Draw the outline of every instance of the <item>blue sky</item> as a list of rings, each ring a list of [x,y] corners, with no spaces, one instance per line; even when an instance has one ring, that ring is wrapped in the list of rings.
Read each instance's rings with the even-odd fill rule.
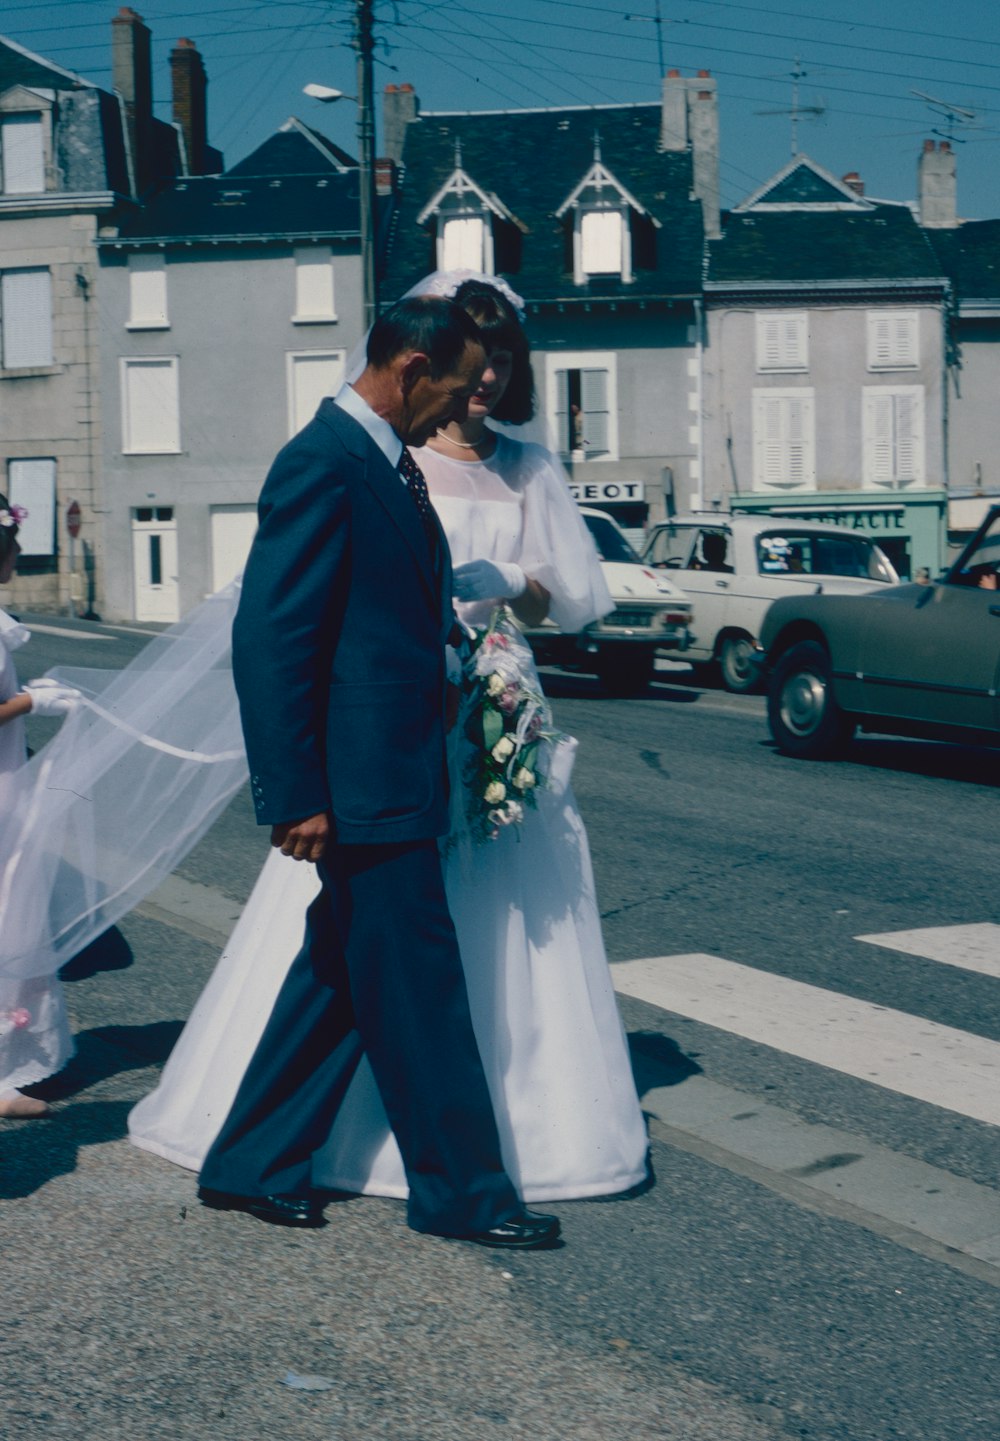
[[[953,134],[958,158],[960,214],[970,218],[1000,217],[1000,4],[995,0],[836,0],[786,0],[661,0],[662,24],[655,24],[656,0],[386,0],[374,0],[378,34],[376,88],[407,80],[415,86],[424,110],[511,108],[655,101],[659,93],[658,35],[666,65],[689,73],[708,68],[719,82],[722,141],[721,175],[724,205],[737,202],[786,162],[790,154],[791,121],[789,111],[797,59],[801,71],[799,148],[837,174],[859,170],[871,195],[903,200],[914,196],[917,156],[924,138]],[[353,104],[323,107],[301,94],[303,84],[315,80],[353,93],[356,81],[350,39],[353,0],[201,0],[135,0],[134,6],[154,32],[154,92],[159,115],[169,119],[169,50],[182,34],[197,42],[208,68],[210,136],[233,164],[294,113],[355,153]],[[110,22],[118,7],[101,0],[4,0],[0,28],[11,39],[102,85],[110,86]],[[911,92],[919,90],[946,103],[937,108]]]

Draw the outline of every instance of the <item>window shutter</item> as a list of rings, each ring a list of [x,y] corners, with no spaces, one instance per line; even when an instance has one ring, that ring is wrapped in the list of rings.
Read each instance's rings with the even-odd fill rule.
[[[914,368],[919,362],[919,314],[912,311],[883,311],[868,313],[868,369]]]
[[[896,443],[896,478],[903,483],[921,482],[923,478],[923,398],[921,393],[902,393],[895,397]]]
[[[295,268],[296,282],[295,319],[335,319],[334,275],[331,246],[315,247],[298,247],[295,251]]]
[[[52,324],[51,279],[48,268],[4,271],[0,285],[0,329],[2,333],[3,365],[7,369],[48,366],[52,364]]]
[[[290,403],[290,418],[291,434],[295,434],[311,421],[323,399],[336,393],[342,383],[344,370],[344,352],[337,351],[295,355],[291,356],[289,379],[291,388]]]
[[[130,309],[129,325],[138,327],[143,326],[167,327],[168,323],[167,310],[167,283],[165,258],[160,254],[135,254],[128,258]]]
[[[45,176],[42,119],[40,115],[25,114],[7,116],[0,124],[2,176],[3,193],[13,194],[42,192],[45,188]]]
[[[554,387],[554,421],[558,440],[559,452],[564,458],[569,456],[574,444],[571,432],[569,410],[569,376],[565,369],[555,370],[553,377]]]
[[[622,246],[622,214],[618,211],[584,211],[581,220],[582,269],[587,275],[609,274],[621,274],[623,261]]]
[[[803,313],[758,312],[756,318],[757,369],[762,371],[777,370],[806,369],[808,365],[808,316]]]
[[[918,363],[917,344],[917,316],[909,314],[901,313],[892,318],[891,325],[893,344],[893,356],[896,363],[902,366],[914,366]]]
[[[48,557],[55,554],[56,500],[55,484],[56,464],[53,459],[32,459],[28,460],[10,460],[8,468],[8,496],[11,503],[25,508],[28,512],[27,518],[19,528],[18,541],[23,555]]]
[[[891,483],[894,477],[893,453],[894,449],[893,440],[894,398],[891,393],[869,394],[866,398],[866,408],[869,414],[868,431],[869,473],[872,480],[877,483]]]
[[[472,269],[478,272],[484,272],[484,221],[482,217],[474,216],[456,219],[446,220],[443,227],[443,246],[442,269]]]
[[[609,452],[608,372],[603,369],[582,369],[581,374],[581,405],[584,415],[585,454],[589,458]]]
[[[124,366],[124,424],[123,449],[129,453],[176,453],[180,448],[177,362],[174,358],[127,359]]]
[[[757,483],[766,485],[778,482],[782,477],[783,446],[782,441],[782,406],[780,396],[758,396],[756,402],[755,429],[757,457]]]

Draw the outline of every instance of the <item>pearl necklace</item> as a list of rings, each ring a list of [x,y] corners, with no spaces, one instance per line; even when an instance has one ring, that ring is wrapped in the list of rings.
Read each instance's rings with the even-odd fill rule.
[[[437,436],[443,439],[453,446],[473,450],[477,449],[487,442],[493,432],[485,430],[479,440],[470,443],[456,440],[451,437],[444,431],[439,428],[436,432]]]

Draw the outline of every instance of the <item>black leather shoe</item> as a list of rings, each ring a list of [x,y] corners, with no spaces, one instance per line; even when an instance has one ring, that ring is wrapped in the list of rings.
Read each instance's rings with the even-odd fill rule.
[[[525,1210],[517,1216],[501,1223],[487,1231],[470,1235],[466,1239],[485,1246],[514,1249],[544,1249],[554,1246],[560,1234],[560,1223],[557,1217]]]
[[[274,1195],[257,1197],[236,1195],[202,1187],[198,1191],[199,1200],[204,1205],[212,1209],[242,1211],[271,1224],[302,1228],[317,1228],[326,1224],[321,1205],[314,1198],[289,1195]]]

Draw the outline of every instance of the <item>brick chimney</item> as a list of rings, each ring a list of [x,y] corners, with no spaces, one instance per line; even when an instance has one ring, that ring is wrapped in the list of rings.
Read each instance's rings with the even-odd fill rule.
[[[918,165],[918,204],[920,224],[928,228],[953,228],[957,226],[957,191],[956,158],[949,142],[943,139],[938,146],[932,139],[924,142]]]
[[[151,32],[137,13],[129,7],[123,6],[112,20],[112,86],[122,103],[128,156],[128,163],[133,192],[137,196],[142,195],[152,182],[152,142],[153,104],[151,66]]]
[[[194,175],[206,174],[209,168],[207,153],[207,76],[201,55],[192,40],[181,37],[170,55],[172,82],[172,106],[173,120],[183,139],[185,166],[185,172]]]
[[[842,182],[858,196],[863,197],[865,193],[865,185],[857,171],[852,171],[845,174],[842,178]]]
[[[407,83],[390,84],[385,87],[383,99],[383,145],[386,156],[397,165],[401,163],[406,130],[409,123],[417,118],[419,111],[419,101],[413,86]]]
[[[706,236],[717,239],[720,235],[719,129],[717,83],[708,70],[700,70],[695,77],[687,78],[673,68],[664,78],[662,89],[660,151],[679,152],[691,149],[694,193],[701,201]]]

